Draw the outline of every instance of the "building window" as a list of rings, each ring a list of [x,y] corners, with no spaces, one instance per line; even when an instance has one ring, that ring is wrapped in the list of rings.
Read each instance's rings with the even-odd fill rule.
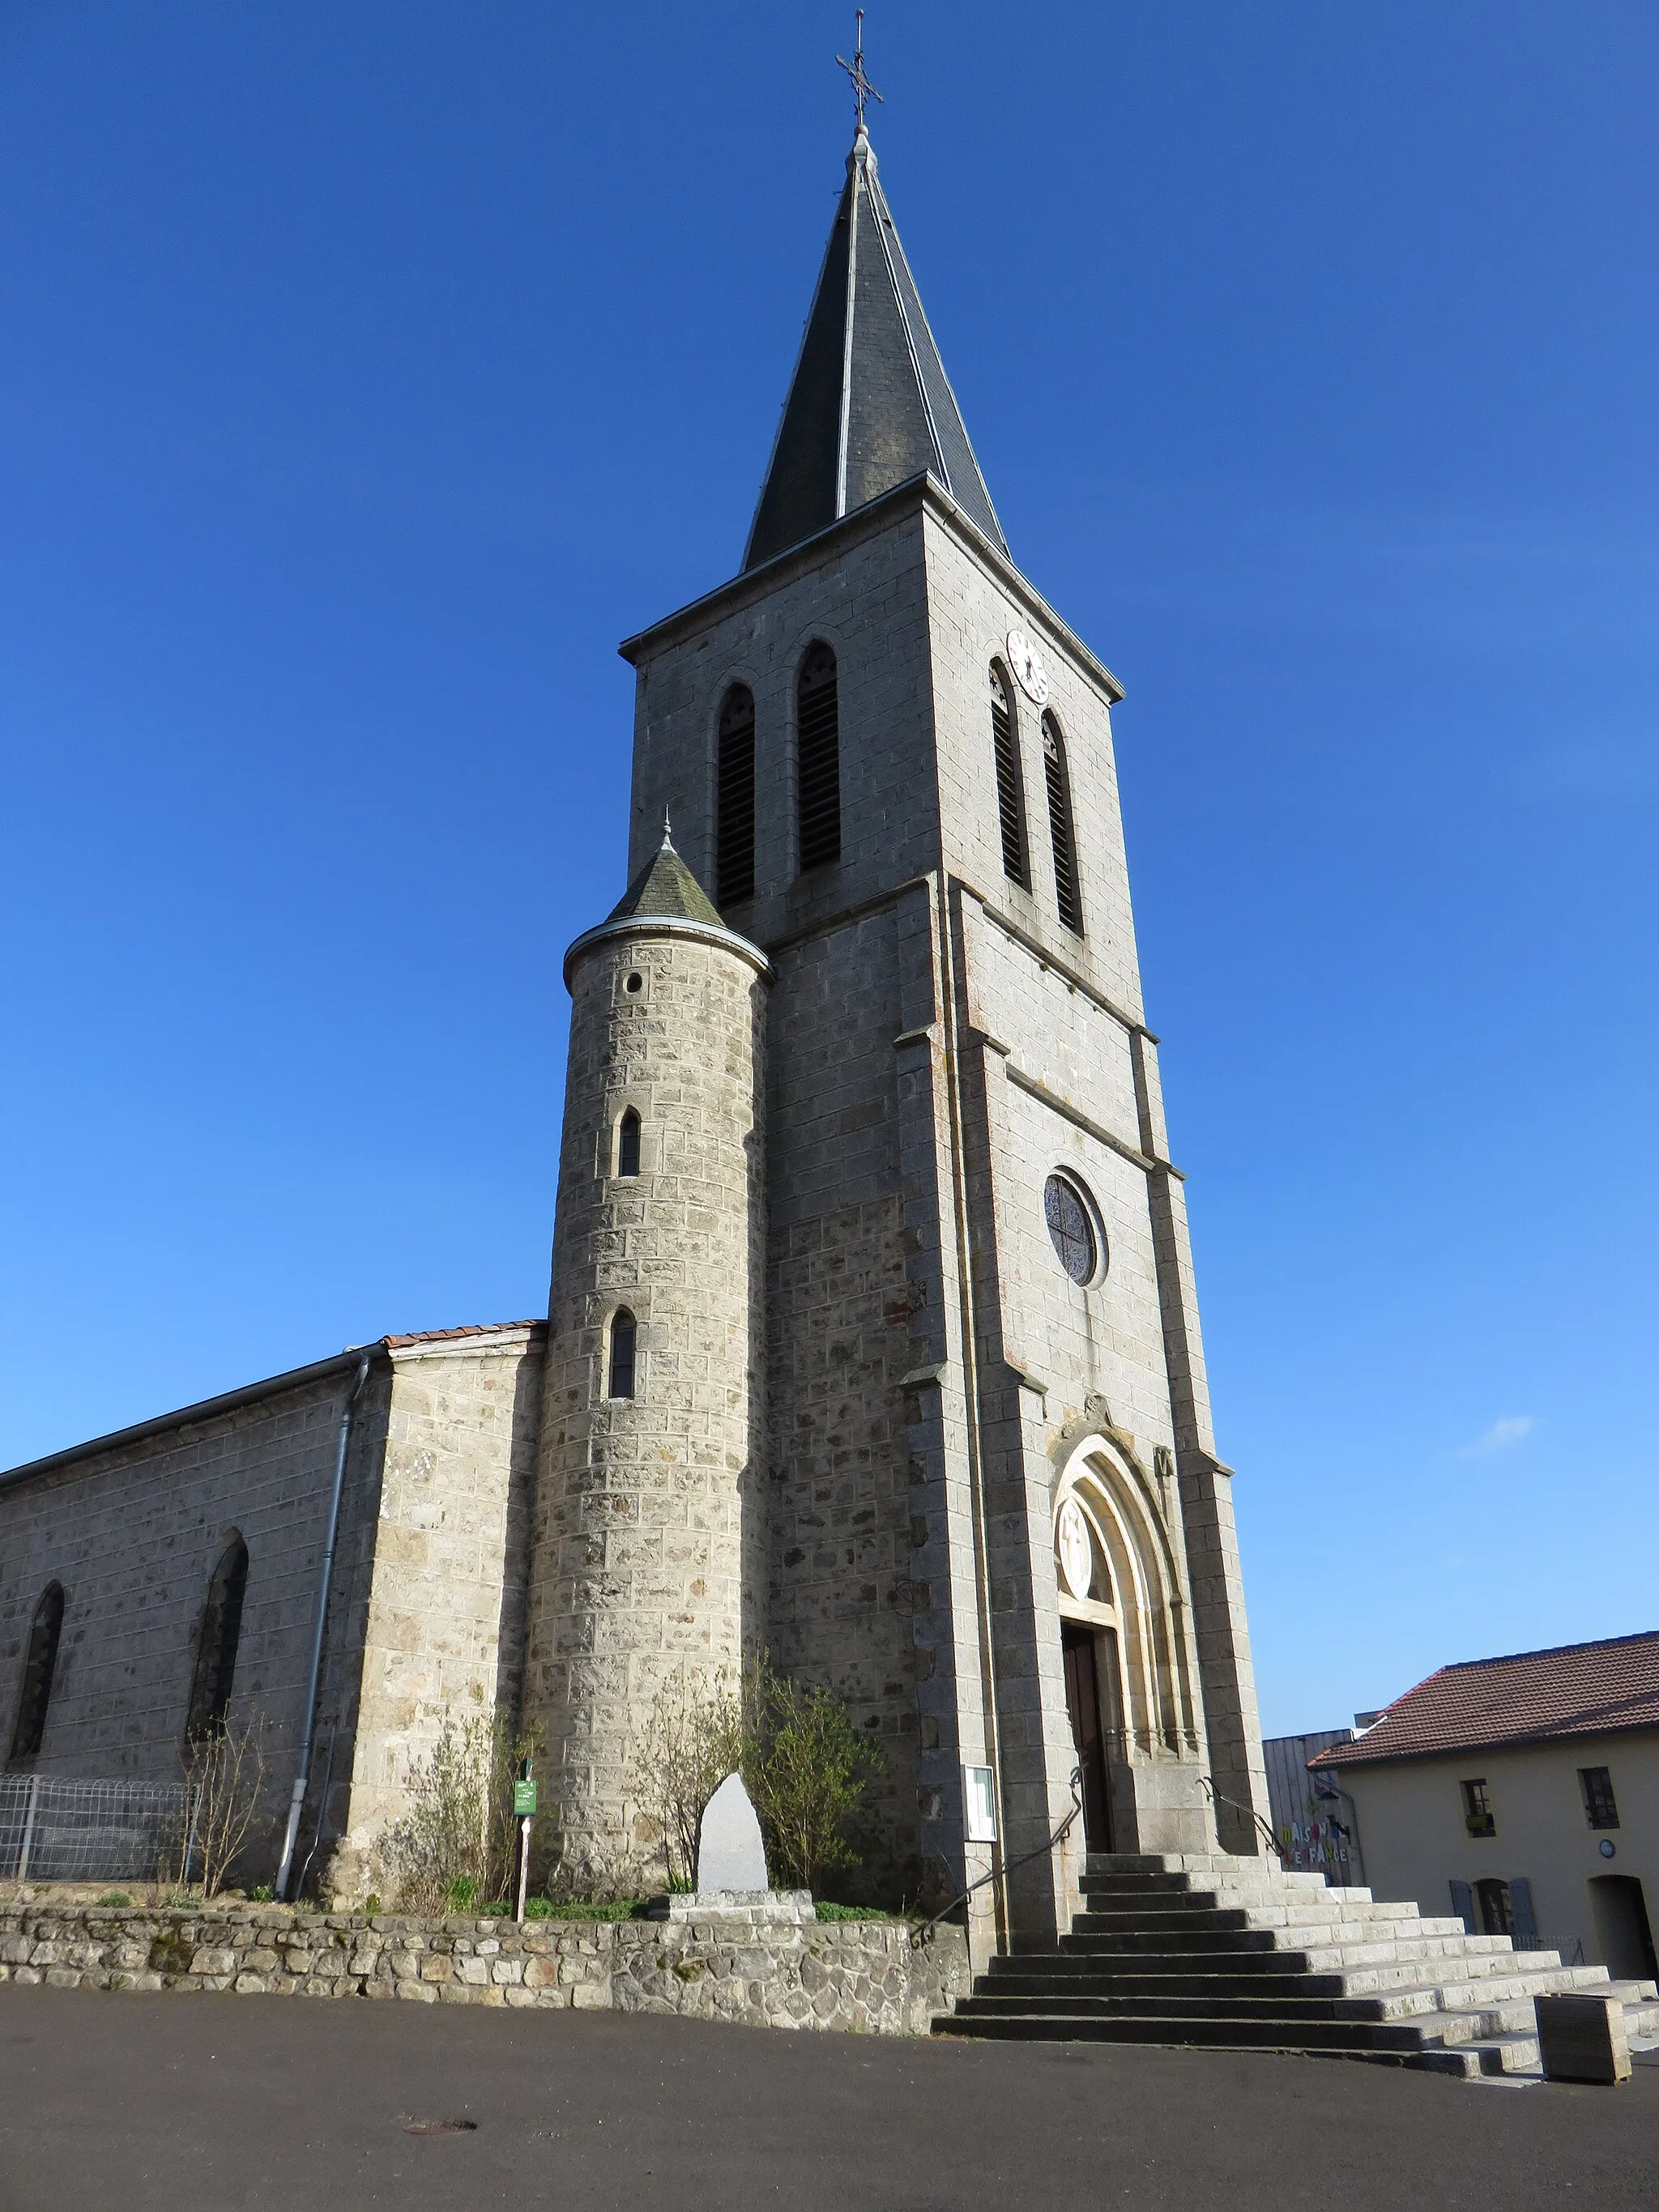
[[[1079,1187],[1067,1177],[1058,1174],[1048,1176],[1044,1187],[1044,1215],[1054,1248],[1066,1274],[1080,1286],[1092,1283],[1100,1271],[1101,1245],[1097,1235],[1091,1209]]]
[[[61,1586],[55,1582],[47,1586],[37,1606],[29,1633],[21,1694],[9,1752],[11,1763],[33,1759],[41,1748],[60,1639],[65,1598]]]
[[[1510,1885],[1500,1880],[1486,1878],[1474,1885],[1482,1933],[1514,1938],[1516,1925]]]
[[[1030,888],[1023,787],[1011,693],[1000,667],[994,665],[990,672],[991,717],[1002,860],[1005,876],[1024,890]]]
[[[607,1396],[612,1399],[632,1400],[635,1394],[635,1374],[637,1332],[635,1318],[627,1309],[619,1309],[611,1324]]]
[[[1620,1825],[1609,1770],[1605,1766],[1578,1771],[1588,1824],[1592,1830],[1617,1829]]]
[[[1042,744],[1045,785],[1054,860],[1058,916],[1064,926],[1081,937],[1083,927],[1070,788],[1063,737],[1053,714],[1044,714],[1042,724]]]
[[[802,666],[797,686],[797,749],[799,868],[804,872],[841,858],[841,830],[837,666],[833,651],[820,641],[811,647]]]
[[[193,1742],[222,1735],[232,1692],[248,1571],[248,1555],[246,1545],[239,1535],[225,1549],[213,1572],[203,1614],[186,1724],[186,1739]]]
[[[616,1173],[620,1177],[637,1177],[641,1172],[641,1116],[631,1107],[624,1112],[618,1125]]]
[[[739,684],[727,691],[719,724],[717,785],[716,902],[721,909],[751,898],[755,887],[755,707],[751,690]]]
[[[1489,1802],[1486,1783],[1484,1778],[1463,1780],[1460,1784],[1466,1830],[1471,1837],[1480,1838],[1495,1836],[1496,1832],[1495,1819]]]

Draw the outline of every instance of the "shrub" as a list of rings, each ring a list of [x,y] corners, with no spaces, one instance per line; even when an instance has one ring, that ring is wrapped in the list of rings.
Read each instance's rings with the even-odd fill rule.
[[[744,1697],[748,1742],[743,1774],[765,1833],[774,1876],[785,1887],[814,1890],[823,1871],[860,1863],[850,1832],[860,1812],[868,1779],[884,1764],[880,1750],[860,1735],[843,1701],[824,1686],[803,1686],[777,1672],[763,1651],[745,1668]]]
[[[826,1687],[800,1685],[778,1671],[764,1652],[746,1662],[736,1684],[680,1669],[659,1695],[635,1760],[635,1787],[642,1805],[659,1831],[670,1891],[695,1888],[700,1824],[710,1798],[728,1773],[740,1771],[763,1827],[773,1878],[787,1887],[813,1888],[823,1871],[860,1863],[851,1833],[869,1778],[883,1765],[881,1752],[859,1735],[844,1703]]]
[[[398,1909],[424,1913],[463,1912],[505,1897],[515,1876],[518,1829],[513,1813],[513,1784],[520,1767],[536,1748],[533,1737],[514,1732],[501,1720],[477,1714],[458,1724],[447,1714],[431,1753],[411,1769],[408,1784],[409,1811],[382,1837],[378,1853]]]

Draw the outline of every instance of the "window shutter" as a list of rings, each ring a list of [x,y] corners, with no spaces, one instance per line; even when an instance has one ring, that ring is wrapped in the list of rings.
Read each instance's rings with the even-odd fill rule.
[[[1517,1951],[1538,1948],[1538,1936],[1528,1880],[1512,1877],[1509,1885],[1515,1932],[1513,1940]]]
[[[837,667],[834,653],[820,641],[809,651],[798,682],[797,769],[798,773],[799,866],[803,872],[841,858]]]
[[[716,881],[717,903],[721,909],[752,897],[755,888],[756,720],[753,696],[746,686],[734,686],[724,703],[719,731],[717,792]]]
[[[1066,928],[1081,936],[1083,929],[1069,781],[1063,742],[1057,722],[1050,714],[1042,719],[1042,742],[1045,787],[1048,810],[1059,919]]]
[[[993,666],[990,681],[994,769],[998,799],[1002,860],[1005,875],[1022,888],[1030,889],[1025,841],[1023,796],[1015,728],[1007,691],[999,668]]]
[[[1462,1920],[1466,1932],[1472,1935],[1477,1932],[1471,1887],[1467,1881],[1453,1879],[1449,1883],[1452,1910]]]

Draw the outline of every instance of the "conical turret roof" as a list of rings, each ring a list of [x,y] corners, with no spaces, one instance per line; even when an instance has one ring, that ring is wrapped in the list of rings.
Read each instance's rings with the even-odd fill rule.
[[[672,847],[670,829],[665,821],[662,845],[647,866],[638,874],[607,920],[607,923],[659,917],[673,917],[724,927],[721,918],[687,864]]]
[[[1006,543],[924,312],[877,173],[877,160],[861,124],[848,162],[848,174],[744,556],[745,570],[768,561],[911,477],[930,471],[986,536],[1006,554]]]

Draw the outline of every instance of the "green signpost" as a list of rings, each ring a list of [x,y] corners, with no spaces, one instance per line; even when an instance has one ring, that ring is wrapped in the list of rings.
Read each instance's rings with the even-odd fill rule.
[[[525,1919],[532,1820],[538,1810],[538,1784],[527,1775],[514,1781],[514,1813],[520,1823],[520,1863],[519,1873],[517,1921],[521,1927]]]

